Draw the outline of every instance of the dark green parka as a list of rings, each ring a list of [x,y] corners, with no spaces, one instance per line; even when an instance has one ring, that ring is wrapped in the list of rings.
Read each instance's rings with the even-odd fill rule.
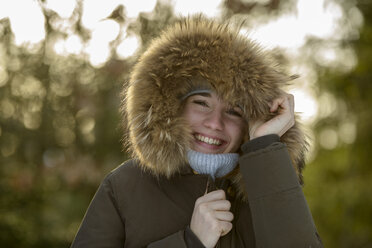
[[[245,118],[269,120],[272,116],[267,105],[282,93],[281,87],[291,79],[275,69],[255,44],[239,34],[238,30],[198,16],[185,19],[165,31],[159,38],[155,39],[136,65],[131,75],[130,83],[124,94],[123,111],[127,132],[126,140],[133,154],[133,158],[117,168],[104,179],[88,209],[72,247],[204,247],[188,227],[196,199],[204,195],[207,190],[224,189],[232,205],[231,210],[234,214],[233,229],[218,241],[217,247],[318,247],[322,246],[301,188],[303,162],[306,145],[304,136],[297,123],[280,138],[276,135],[269,135],[252,140],[241,145],[239,165],[231,174],[213,181],[209,176],[194,174],[187,162],[186,154],[191,137],[190,129],[182,118],[182,96],[203,84],[208,83],[223,100],[243,108]]]

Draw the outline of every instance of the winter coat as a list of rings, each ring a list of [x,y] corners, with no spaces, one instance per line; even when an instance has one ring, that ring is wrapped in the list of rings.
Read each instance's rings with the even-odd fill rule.
[[[306,143],[298,122],[281,137],[274,135],[264,136],[245,143],[240,150],[239,166],[231,173],[214,181],[209,176],[195,174],[188,164],[186,154],[191,138],[190,129],[180,115],[182,108],[182,96],[203,84],[209,84],[221,98],[234,106],[238,105],[244,110],[244,118],[267,120],[273,117],[267,105],[282,93],[282,88],[291,78],[277,71],[257,45],[240,35],[238,31],[229,26],[199,16],[185,19],[166,30],[159,38],[154,40],[135,66],[131,75],[129,86],[125,89],[122,110],[127,131],[125,139],[134,159],[126,162],[107,176],[99,188],[89,207],[72,247],[204,247],[188,227],[196,199],[217,188],[224,189],[228,199],[232,204],[231,210],[234,214],[233,229],[218,241],[217,247],[321,247],[321,243],[301,188]]]

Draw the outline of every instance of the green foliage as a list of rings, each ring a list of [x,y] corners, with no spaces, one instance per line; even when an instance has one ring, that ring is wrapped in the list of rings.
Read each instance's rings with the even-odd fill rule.
[[[318,121],[314,130],[318,134],[325,128],[337,129],[339,125],[351,119],[356,119],[356,127],[357,133],[353,144],[340,144],[333,150],[320,149],[316,158],[308,167],[306,171],[307,185],[305,192],[316,223],[326,247],[372,247],[372,200],[371,196],[372,174],[372,169],[370,165],[370,156],[372,149],[372,132],[371,128],[372,118],[370,107],[372,103],[372,89],[371,85],[372,73],[371,67],[372,63],[372,49],[370,45],[372,36],[372,6],[365,1],[358,5],[363,14],[365,23],[360,33],[360,39],[356,41],[346,42],[345,45],[352,45],[358,57],[358,64],[351,72],[343,73],[328,69],[318,68],[322,73],[318,82],[319,92],[328,91],[338,99],[337,104],[347,106],[339,109],[343,111]]]

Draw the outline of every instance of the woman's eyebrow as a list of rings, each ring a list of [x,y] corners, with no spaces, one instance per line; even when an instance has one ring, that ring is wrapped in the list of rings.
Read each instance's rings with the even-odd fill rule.
[[[205,97],[211,97],[211,94],[206,92],[202,92],[194,94],[195,95],[193,96],[198,95]]]

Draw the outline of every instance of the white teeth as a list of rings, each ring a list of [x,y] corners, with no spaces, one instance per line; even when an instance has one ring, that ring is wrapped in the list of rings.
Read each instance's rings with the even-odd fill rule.
[[[198,134],[198,135],[195,136],[197,139],[203,142],[208,144],[219,145],[221,144],[221,141],[219,140],[207,137],[205,137],[203,136]]]

